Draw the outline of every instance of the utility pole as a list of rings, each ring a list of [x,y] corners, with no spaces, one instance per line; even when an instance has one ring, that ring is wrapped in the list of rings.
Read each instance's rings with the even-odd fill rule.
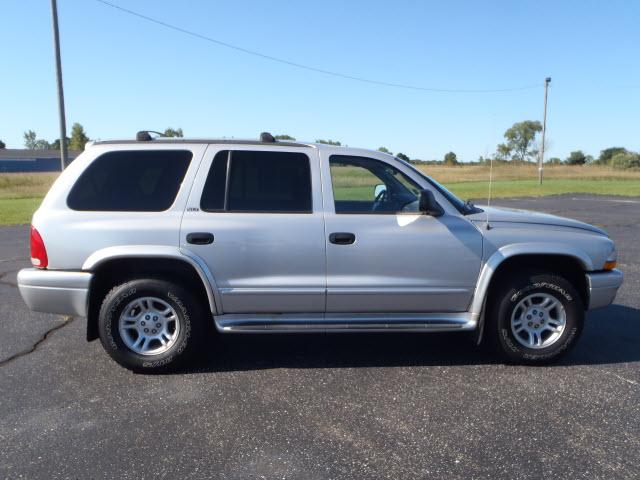
[[[66,127],[65,112],[61,61],[59,35],[57,5],[56,0],[51,0],[52,23],[53,29],[56,70],[57,90],[59,117],[60,139],[61,169],[62,171],[68,164],[66,138]]]
[[[546,77],[545,82],[544,108],[543,126],[542,133],[542,142],[540,151],[539,162],[539,184],[542,185],[543,179],[543,165],[544,161],[545,139],[546,128],[547,106],[548,88],[552,77]]]

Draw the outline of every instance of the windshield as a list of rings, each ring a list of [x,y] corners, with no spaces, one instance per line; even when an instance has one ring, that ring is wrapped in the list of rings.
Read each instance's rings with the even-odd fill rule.
[[[397,159],[407,165],[422,178],[426,180],[431,185],[441,194],[459,211],[464,214],[477,213],[481,210],[467,202],[463,201],[442,185],[430,177],[426,175],[409,162],[399,159]]]

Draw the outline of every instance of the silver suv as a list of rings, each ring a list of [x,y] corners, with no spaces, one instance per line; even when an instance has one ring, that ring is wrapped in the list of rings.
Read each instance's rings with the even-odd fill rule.
[[[33,218],[31,233],[32,268],[19,271],[18,282],[23,299],[32,310],[87,317],[87,339],[99,338],[107,351],[119,364],[137,371],[152,371],[176,365],[196,350],[213,324],[219,333],[308,332],[418,332],[474,331],[511,362],[542,363],[555,359],[575,343],[583,327],[585,310],[611,304],[624,277],[616,268],[615,245],[603,230],[581,222],[540,213],[474,206],[464,202],[410,164],[380,152],[316,144],[277,142],[267,133],[258,141],[154,139],[142,131],[136,141],[102,141],[91,144],[57,179]]]

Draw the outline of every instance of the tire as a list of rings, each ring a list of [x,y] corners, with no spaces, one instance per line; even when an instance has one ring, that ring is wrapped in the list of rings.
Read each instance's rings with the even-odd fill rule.
[[[501,282],[491,298],[489,304],[487,323],[487,339],[492,347],[508,362],[533,365],[551,363],[569,351],[575,344],[582,332],[584,323],[584,310],[580,296],[572,284],[562,277],[548,272],[526,272]]]
[[[205,309],[200,299],[185,289],[173,283],[158,279],[136,279],[114,287],[105,297],[100,310],[98,322],[100,340],[107,353],[122,366],[133,371],[143,373],[151,373],[169,370],[185,363],[197,349],[205,331],[204,325]]]

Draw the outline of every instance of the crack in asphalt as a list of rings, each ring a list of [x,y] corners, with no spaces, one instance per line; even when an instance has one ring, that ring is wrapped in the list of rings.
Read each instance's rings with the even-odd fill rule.
[[[605,373],[613,376],[623,381],[636,386],[640,385],[638,382],[624,377],[613,372],[605,370],[601,370]]]
[[[44,333],[32,346],[25,349],[12,355],[7,358],[0,361],[0,367],[4,366],[17,359],[28,355],[36,351],[40,345],[42,345],[49,337],[52,333],[72,323],[75,318],[70,316],[65,316],[63,322],[51,328]]]

